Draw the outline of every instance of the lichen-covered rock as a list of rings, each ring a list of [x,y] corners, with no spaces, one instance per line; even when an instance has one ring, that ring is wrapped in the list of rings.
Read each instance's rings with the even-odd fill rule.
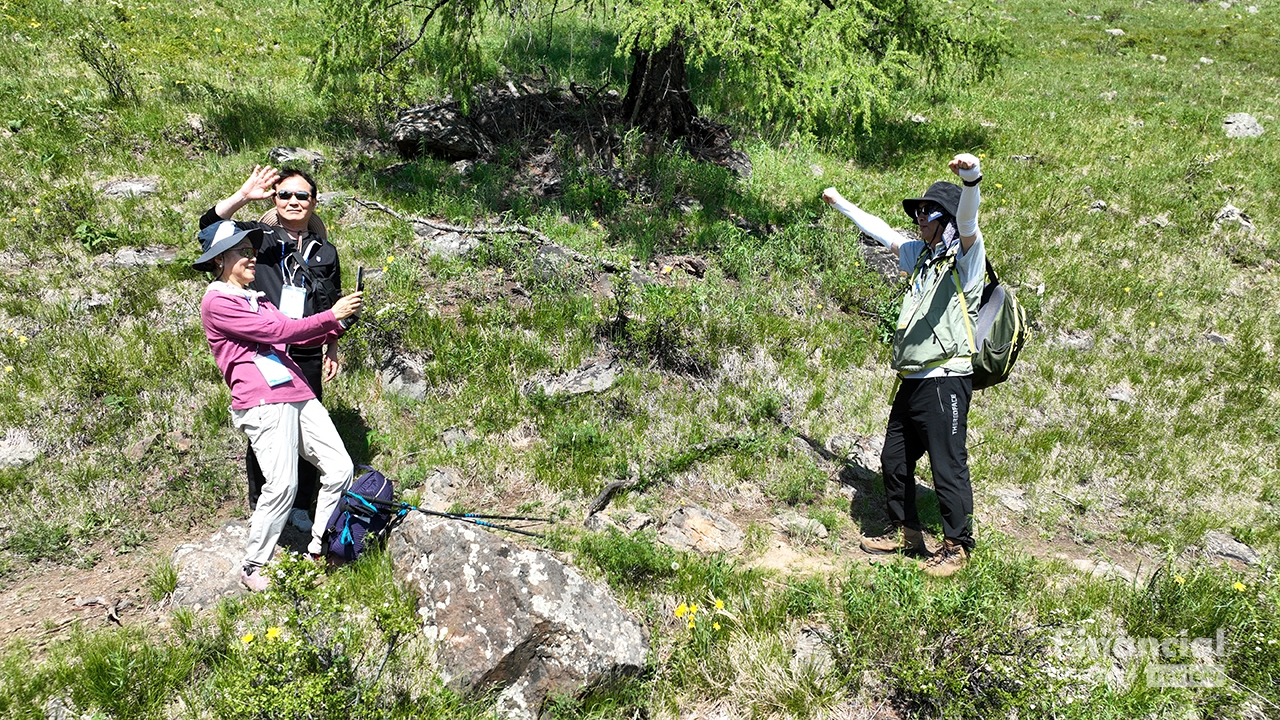
[[[735,552],[741,549],[744,539],[744,534],[736,525],[726,518],[704,508],[689,506],[678,509],[658,533],[658,540],[676,549],[700,552],[704,554],[718,552]]]
[[[454,521],[432,519],[417,513],[409,515],[391,536],[390,548],[397,577],[417,593],[419,610],[429,633],[438,639],[437,656],[441,678],[457,689],[470,692],[496,692],[498,713],[510,718],[531,719],[537,717],[546,698],[552,694],[574,694],[643,668],[648,650],[647,631],[615,602],[603,587],[590,583],[574,569],[544,552],[519,548],[478,527]]]
[[[462,114],[460,105],[456,102],[447,102],[442,104],[419,106],[406,110],[399,115],[392,131],[392,139],[402,157],[413,159],[427,153],[448,160],[470,159],[489,155],[492,151],[492,145],[486,136]]]
[[[178,575],[178,582],[173,594],[173,601],[175,605],[192,607],[197,610],[210,608],[222,599],[248,593],[238,580],[247,542],[249,523],[242,521],[229,521],[206,541],[178,545],[171,558]]]

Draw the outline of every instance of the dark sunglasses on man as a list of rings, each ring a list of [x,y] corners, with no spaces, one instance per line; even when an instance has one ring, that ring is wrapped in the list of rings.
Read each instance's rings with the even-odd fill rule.
[[[301,202],[305,202],[311,199],[312,195],[309,191],[293,191],[281,190],[276,192],[276,198],[281,200],[288,201],[296,197]]]
[[[923,217],[924,222],[930,222],[939,219],[945,214],[942,207],[935,203],[922,203],[915,208],[915,217],[919,220]]]

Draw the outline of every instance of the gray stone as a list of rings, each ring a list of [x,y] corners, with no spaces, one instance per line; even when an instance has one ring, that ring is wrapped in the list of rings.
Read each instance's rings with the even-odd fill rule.
[[[1152,60],[1161,63],[1167,63],[1167,57],[1163,55],[1157,54],[1151,54],[1150,56]]]
[[[1214,64],[1214,60],[1207,57],[1201,57],[1198,62],[1203,65],[1210,65]]]
[[[23,466],[32,462],[39,456],[40,452],[32,437],[25,430],[15,429],[8,429],[0,443],[0,468],[14,468]]]
[[[823,675],[834,667],[834,661],[829,650],[827,638],[831,636],[831,627],[814,625],[800,628],[796,636],[792,651],[792,666],[796,669],[806,666]]]
[[[820,467],[824,467],[827,463],[826,458],[813,448],[805,438],[797,436],[792,438],[791,445],[801,456],[809,458],[814,464]]]
[[[1226,116],[1222,126],[1228,138],[1235,138],[1254,137],[1262,135],[1265,131],[1254,116],[1246,113],[1235,113]]]
[[[1085,558],[1077,558],[1070,561],[1072,566],[1078,571],[1088,576],[1101,579],[1118,580],[1126,582],[1133,582],[1136,576],[1132,571],[1107,561],[1096,561]]]
[[[1202,541],[1203,550],[1206,555],[1211,558],[1236,560],[1247,565],[1258,565],[1261,559],[1259,553],[1249,546],[1222,532],[1210,531],[1205,534]]]
[[[317,205],[324,207],[332,207],[337,205],[350,199],[350,196],[346,193],[338,191],[332,191],[330,192],[322,192],[317,195]]]
[[[686,506],[677,510],[658,533],[658,540],[676,549],[698,552],[704,554],[720,552],[736,552],[741,549],[745,534],[728,519],[709,510],[694,506]]]
[[[422,496],[419,502],[419,506],[441,512],[448,511],[456,500],[463,483],[462,477],[457,470],[447,467],[437,467],[424,480],[421,486],[422,490]]]
[[[1012,512],[1017,513],[1022,513],[1028,508],[1028,504],[1025,498],[1025,491],[1017,488],[998,488],[991,491],[1001,505]]]
[[[321,153],[297,147],[285,147],[281,146],[272,148],[267,155],[270,162],[280,165],[293,164],[291,165],[306,164],[313,170],[319,169],[325,163],[325,158]]]
[[[1169,212],[1165,212],[1152,217],[1145,216],[1139,219],[1137,225],[1142,226],[1153,225],[1158,228],[1165,228],[1171,224],[1171,216]]]
[[[1132,389],[1127,382],[1123,382],[1108,389],[1105,397],[1110,401],[1130,404],[1134,403],[1134,394]]]
[[[1250,217],[1242,210],[1229,203],[1216,213],[1213,224],[1215,229],[1221,230],[1234,228],[1250,233],[1255,230],[1255,226]]]
[[[545,552],[522,549],[476,527],[452,521],[431,519],[416,513],[407,517],[390,539],[390,551],[397,577],[416,594],[425,632],[437,641],[438,672],[443,682],[462,692],[496,694],[496,711],[503,717],[530,720],[536,718],[545,699],[552,694],[578,694],[614,679],[639,672],[646,664],[649,648],[647,631],[612,599],[605,588],[589,582],[574,569]]]
[[[488,156],[492,153],[492,143],[485,134],[464,117],[459,102],[447,102],[442,104],[419,106],[403,111],[398,117],[392,131],[392,139],[402,157],[414,158],[427,154],[452,161]]]
[[[1095,341],[1090,332],[1083,330],[1067,330],[1060,331],[1055,341],[1055,344],[1066,349],[1078,351],[1089,351],[1094,347]]]
[[[177,248],[161,246],[153,246],[144,248],[122,247],[113,256],[109,255],[100,256],[107,264],[118,267],[130,268],[156,266],[163,263],[167,264],[173,262],[177,256]]]
[[[427,253],[434,256],[449,258],[465,256],[475,250],[480,244],[480,240],[474,236],[466,235],[451,231],[442,233],[438,233],[423,226],[415,226],[415,230],[419,235],[422,244]],[[423,231],[417,231],[421,227]]]
[[[793,511],[789,511],[775,518],[774,523],[790,537],[802,540],[826,539],[829,533],[826,527],[819,521],[804,517]]]
[[[424,363],[421,359],[408,355],[392,355],[384,361],[377,374],[379,383],[384,390],[414,400],[424,400],[428,391],[428,385],[424,377]]]
[[[703,209],[702,203],[696,199],[688,196],[677,196],[673,201],[674,206],[683,214],[688,215],[692,214]]]
[[[604,392],[613,386],[621,369],[619,364],[614,358],[597,358],[585,362],[576,369],[565,374],[540,381],[536,381],[526,384],[526,394],[540,388],[547,395],[565,394],[573,395]]]
[[[1091,212],[1105,212],[1108,208],[1108,204],[1102,200],[1096,200],[1090,204],[1088,210]]]
[[[581,280],[581,275],[577,261],[573,255],[566,249],[556,245],[544,245],[537,248],[532,263],[532,270],[537,277],[545,282],[568,281],[575,283]]]
[[[917,114],[914,114],[909,117],[910,121],[917,124],[925,124],[929,123],[929,119],[925,116]]]
[[[158,192],[158,179],[149,177],[139,177],[137,178],[126,178],[109,181],[98,186],[98,190],[106,197],[116,199],[151,196]]]
[[[1221,346],[1229,344],[1234,339],[1230,336],[1222,335],[1211,331],[1205,333],[1203,336],[1204,340],[1210,344]]]
[[[1125,35],[1125,33],[1122,29],[1116,28],[1106,29],[1105,32],[1108,35],[1114,37],[1121,37]]]
[[[446,447],[451,450],[464,448],[468,445],[474,442],[475,438],[470,432],[465,429],[456,427],[451,427],[443,432],[441,438]]]
[[[177,570],[178,582],[173,594],[173,602],[177,605],[191,607],[198,610],[210,608],[222,599],[245,594],[247,590],[239,582],[241,565],[245,555],[249,525],[244,521],[229,521],[206,541],[179,545],[174,551],[172,561]]]
[[[821,165],[815,164],[810,164],[809,167],[811,173],[814,178],[820,178],[824,176],[824,170]]]
[[[648,514],[622,509],[618,509],[594,514],[588,517],[584,523],[584,527],[594,532],[599,532],[613,528],[625,533],[630,534],[651,527],[654,523],[654,518]]]
[[[153,433],[143,437],[129,446],[126,450],[125,455],[128,460],[133,463],[140,462],[156,439],[156,435]]]

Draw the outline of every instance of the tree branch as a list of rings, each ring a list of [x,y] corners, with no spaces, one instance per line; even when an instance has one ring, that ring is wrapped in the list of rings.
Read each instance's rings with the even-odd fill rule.
[[[532,238],[537,244],[556,247],[577,262],[599,267],[608,273],[617,273],[629,269],[611,261],[594,258],[572,249],[557,244],[540,231],[520,224],[501,226],[459,226],[412,216],[405,216],[380,203],[355,197],[353,201],[363,207],[384,212],[399,220],[412,224],[416,224],[444,232],[455,232],[468,235],[485,235],[518,234]]]

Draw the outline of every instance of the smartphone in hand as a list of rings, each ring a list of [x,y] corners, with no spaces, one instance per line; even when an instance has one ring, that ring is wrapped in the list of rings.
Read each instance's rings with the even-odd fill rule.
[[[364,290],[364,269],[361,265],[358,269],[357,280],[357,285],[356,289],[358,292]]]

